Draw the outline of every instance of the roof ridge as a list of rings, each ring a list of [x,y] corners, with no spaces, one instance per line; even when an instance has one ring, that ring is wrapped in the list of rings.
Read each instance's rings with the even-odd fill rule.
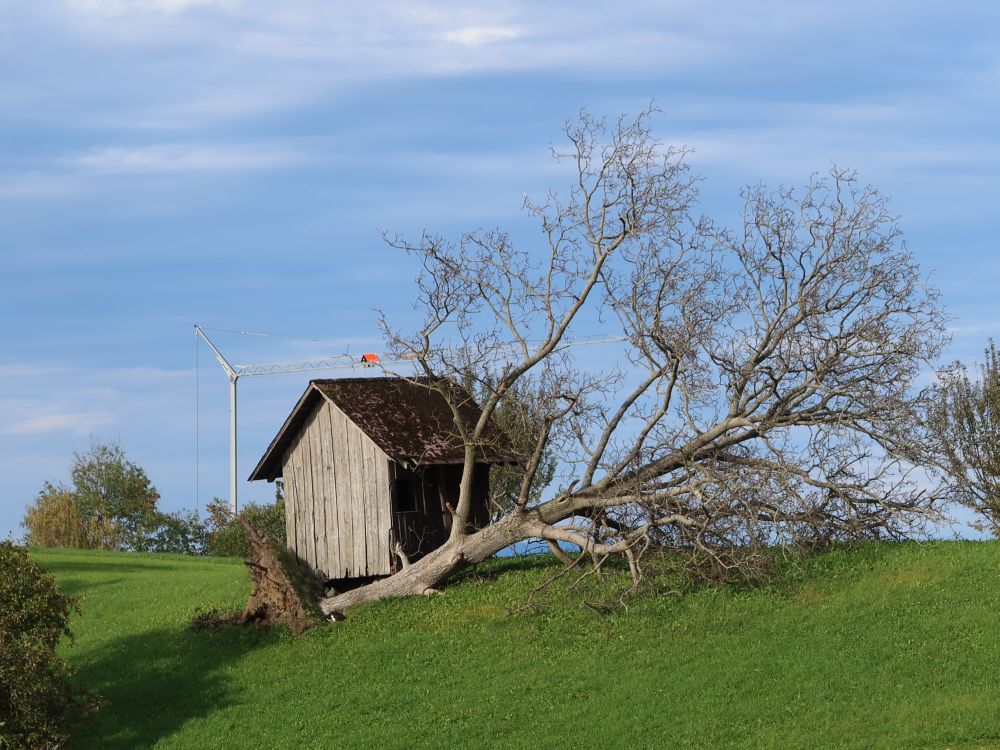
[[[335,406],[391,459],[419,464],[461,464],[464,460],[465,444],[459,436],[449,399],[436,388],[422,387],[424,383],[442,380],[463,396],[456,406],[463,421],[470,425],[478,421],[482,413],[471,392],[453,379],[428,376],[412,378],[388,377],[313,379],[273,440],[251,476],[251,480],[264,478],[272,480],[281,474],[281,462],[284,449],[297,432],[312,401],[309,397],[314,392]],[[516,459],[508,438],[491,419],[482,446],[477,449],[477,461],[488,463],[505,463]]]

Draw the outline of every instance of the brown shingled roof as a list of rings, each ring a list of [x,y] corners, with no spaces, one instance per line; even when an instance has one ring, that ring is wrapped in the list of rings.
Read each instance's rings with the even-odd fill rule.
[[[434,388],[431,378],[366,377],[362,378],[328,379],[312,381],[251,475],[250,480],[263,479],[272,480],[281,474],[281,462],[285,448],[297,432],[299,424],[311,412],[318,398],[324,397],[334,404],[391,458],[405,464],[418,465],[463,463],[464,451],[450,407],[442,394]],[[509,439],[491,423],[477,460],[486,463],[502,463],[516,460]],[[465,424],[472,428],[481,415],[480,409],[469,393],[452,381],[435,381],[447,383]]]

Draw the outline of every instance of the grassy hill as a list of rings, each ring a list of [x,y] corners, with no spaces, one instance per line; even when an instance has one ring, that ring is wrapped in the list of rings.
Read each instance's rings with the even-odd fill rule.
[[[108,701],[101,715],[77,733],[75,748],[410,748],[414,747],[945,748],[1000,748],[1000,543],[945,542],[878,546],[823,554],[791,583],[755,592],[705,591],[682,598],[652,597],[625,611],[602,615],[556,593],[545,610],[509,615],[530,588],[553,571],[549,559],[495,561],[440,597],[383,602],[353,610],[346,621],[314,630],[301,639],[236,630],[192,632],[188,626],[196,608],[239,609],[248,591],[248,576],[239,561],[172,556],[38,550],[33,557],[56,575],[63,590],[84,595],[82,616],[75,620],[76,642],[64,649],[82,678]]]

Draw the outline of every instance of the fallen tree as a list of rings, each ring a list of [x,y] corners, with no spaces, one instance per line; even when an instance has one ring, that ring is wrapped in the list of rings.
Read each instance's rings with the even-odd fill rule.
[[[747,557],[729,553],[778,544],[800,545],[859,538],[899,538],[936,518],[939,496],[913,473],[926,460],[920,417],[929,394],[916,386],[920,369],[937,357],[946,337],[938,301],[903,244],[885,197],[839,168],[797,190],[745,189],[742,225],[729,231],[696,214],[697,182],[685,165],[686,151],[663,147],[649,130],[650,113],[608,124],[584,113],[565,128],[570,148],[553,156],[573,169],[570,190],[525,207],[539,222],[542,241],[528,251],[502,230],[472,232],[453,242],[426,234],[417,241],[387,238],[421,263],[416,308],[423,319],[417,330],[407,334],[381,319],[391,353],[414,362],[421,374],[461,381],[478,372],[481,418],[466,424],[454,402],[455,437],[465,448],[464,475],[449,538],[443,546],[412,563],[401,554],[401,571],[388,578],[320,600],[327,616],[361,601],[434,592],[456,568],[480,562],[514,543],[534,539],[578,549],[595,565],[613,555],[625,556],[636,582],[642,577],[644,555],[653,547],[707,558],[734,567]],[[522,457],[521,487],[509,509],[478,530],[470,525],[472,470],[491,416],[517,393],[531,392],[539,434]],[[587,364],[569,341],[593,332],[620,337],[613,363]],[[543,501],[533,492],[544,455],[559,460],[554,492]]]

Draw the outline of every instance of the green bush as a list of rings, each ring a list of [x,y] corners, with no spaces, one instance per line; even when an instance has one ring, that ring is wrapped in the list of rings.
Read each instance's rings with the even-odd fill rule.
[[[54,579],[31,561],[25,550],[7,541],[0,543],[0,747],[12,749],[57,747],[65,743],[70,725],[97,708],[95,697],[71,681],[72,667],[55,653],[61,637],[70,637],[69,620],[71,613],[77,610],[75,598],[61,593],[56,587]]]
[[[250,557],[251,547],[244,530],[235,520],[226,501],[217,498],[208,504],[206,509],[209,515],[208,525],[207,546],[208,554],[217,556]],[[285,508],[284,499],[279,497],[274,504],[264,505],[249,503],[243,506],[238,516],[260,532],[268,535],[285,545]]]

